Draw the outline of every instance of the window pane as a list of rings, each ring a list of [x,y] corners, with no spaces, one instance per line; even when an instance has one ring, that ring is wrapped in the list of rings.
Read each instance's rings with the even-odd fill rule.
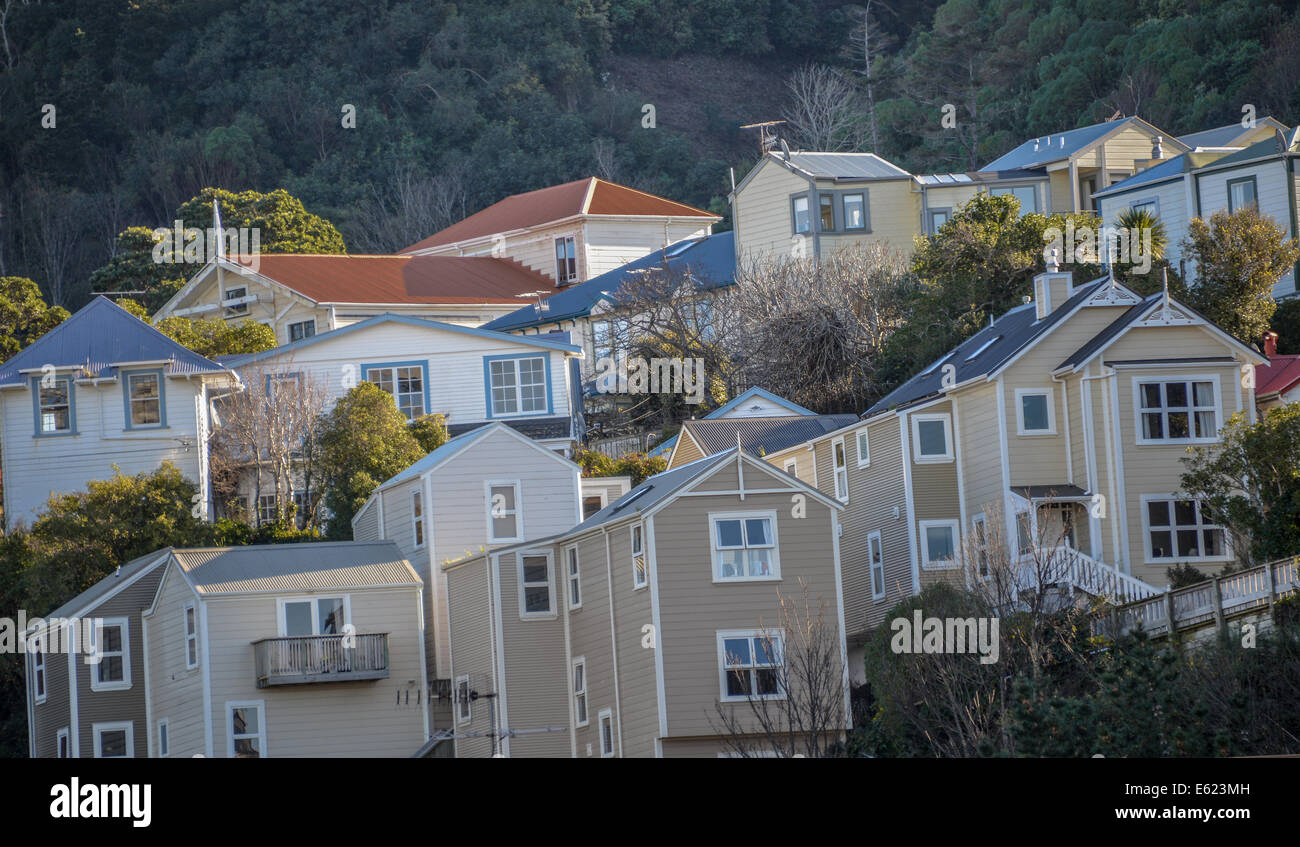
[[[1146,439],[1158,439],[1163,438],[1163,416],[1159,413],[1145,413],[1142,415],[1143,427],[1143,437]]]
[[[102,646],[102,651],[107,652],[120,652],[122,649],[122,632],[121,627],[115,626],[105,626],[102,630],[103,635]]]
[[[946,526],[932,526],[926,528],[926,535],[929,560],[934,561],[952,556],[954,551],[954,543],[952,527]]]
[[[921,455],[926,456],[944,455],[947,451],[946,436],[946,423],[941,420],[923,420],[918,422],[918,433]]]
[[[493,486],[490,488],[495,511],[502,511],[511,512],[515,511],[516,506],[515,495],[515,489],[513,485],[506,486]],[[496,507],[501,505],[501,509]]]
[[[1187,383],[1167,383],[1165,387],[1166,406],[1171,408],[1187,406]]]
[[[819,198],[820,214],[820,223],[823,231],[830,231],[834,230],[833,198],[831,195],[821,195]]]
[[[751,546],[763,546],[771,544],[770,523],[768,519],[763,518],[761,519],[750,519],[746,520],[747,545]]]
[[[1170,412],[1167,417],[1168,419],[1168,437],[1172,439],[1183,438],[1189,437],[1189,420],[1187,412]]]
[[[757,577],[772,576],[771,559],[771,549],[766,549],[746,550],[746,557],[748,564],[747,575]]]
[[[1152,556],[1158,558],[1166,558],[1172,556],[1172,534],[1167,531],[1151,532]]]
[[[747,666],[751,664],[750,638],[746,637],[724,639],[724,659],[727,666]]]
[[[800,197],[794,199],[794,228],[797,233],[807,232],[810,228],[810,220],[808,202],[808,197]]]
[[[320,634],[338,634],[342,632],[345,623],[344,616],[344,604],[342,598],[323,598],[318,600],[318,617],[320,625]]]
[[[1204,544],[1203,555],[1208,556],[1221,556],[1224,554],[1223,537],[1223,531],[1218,529],[1203,530],[1203,540]]]
[[[742,547],[741,520],[720,520],[716,522],[719,547]]]
[[[126,730],[113,730],[100,733],[101,745],[101,756],[107,758],[127,756],[126,737]]]
[[[525,587],[525,612],[546,612],[550,610],[549,597],[549,589],[545,586],[537,587]]]
[[[1156,409],[1162,407],[1161,394],[1161,386],[1157,383],[1147,383],[1141,385],[1141,393],[1142,407],[1148,409]]]
[[[120,682],[124,680],[123,667],[123,660],[121,656],[102,656],[98,666],[100,682]]]
[[[1199,534],[1196,530],[1180,530],[1177,532],[1178,556],[1199,556],[1198,538]]]
[[[719,578],[730,578],[739,577],[744,575],[743,560],[743,551],[735,550],[720,551],[719,558]]]
[[[1209,411],[1195,412],[1196,431],[1195,435],[1199,438],[1210,438],[1214,436],[1216,432],[1216,426],[1215,413]]]
[[[859,194],[844,195],[843,207],[844,225],[846,229],[863,229],[865,223],[863,211],[863,196]]]
[[[754,665],[776,665],[779,660],[779,642],[774,638],[767,638],[759,637],[754,639],[755,653]]]
[[[1213,383],[1209,382],[1198,382],[1193,384],[1193,392],[1195,405],[1199,407],[1213,406],[1215,404]]]
[[[284,603],[285,636],[306,636],[314,634],[312,625],[311,606],[310,601],[300,601]]]
[[[760,669],[755,672],[756,682],[756,689],[755,693],[758,695],[774,695],[779,693],[779,685],[778,672],[774,669]]]
[[[1034,431],[1047,430],[1049,426],[1047,395],[1034,394],[1022,396],[1022,412],[1025,431]]]
[[[727,692],[728,696],[743,696],[750,693],[750,672],[746,670],[741,670],[737,671],[730,671],[726,674],[727,684]]]
[[[544,561],[540,562],[526,558],[523,567],[525,583],[539,583],[547,581],[547,568]]]
[[[1192,526],[1196,525],[1196,510],[1194,501],[1185,500],[1175,501],[1174,511],[1175,524],[1179,526]]]
[[[515,515],[504,515],[506,516],[492,518],[492,530],[494,539],[505,539],[517,537],[516,520]]]

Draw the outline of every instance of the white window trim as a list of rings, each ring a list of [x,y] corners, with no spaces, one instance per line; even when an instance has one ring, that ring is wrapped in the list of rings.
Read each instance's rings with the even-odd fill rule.
[[[570,682],[571,694],[574,704],[575,727],[587,727],[590,723],[590,698],[585,656],[579,656],[572,661],[570,669]],[[586,715],[585,719],[580,719],[577,706],[579,693],[585,697],[585,709]],[[577,689],[574,683],[575,671],[581,665],[583,686],[581,690]]]
[[[46,659],[45,638],[42,634],[32,639],[36,645],[36,650],[32,659],[32,669],[34,700],[37,705],[45,703],[47,699],[48,689],[48,663]]]
[[[121,654],[123,671],[122,680],[118,682],[99,682],[100,662],[93,662],[90,674],[91,690],[97,692],[127,690],[132,687],[132,676],[129,619],[125,617],[101,618],[103,627],[120,626],[122,634],[122,650]],[[91,637],[98,651],[102,628],[91,621]]]
[[[576,544],[565,548],[564,552],[566,597],[568,610],[576,610],[582,608],[581,569],[581,557]],[[574,602],[574,593],[573,588],[575,580],[577,584],[577,602]],[[575,569],[571,574],[569,569],[571,558]]]
[[[1220,563],[1233,561],[1235,555],[1231,543],[1230,535],[1225,526],[1214,524],[1205,524],[1200,526],[1219,529],[1222,534],[1224,552],[1222,556],[1214,557],[1178,555],[1158,558],[1154,557],[1151,544],[1151,530],[1148,507],[1148,502],[1155,501],[1197,500],[1195,498],[1173,494],[1145,494],[1140,496],[1140,504],[1144,560],[1145,564],[1167,566],[1179,563]],[[1176,533],[1176,527],[1171,524],[1170,529],[1171,533]],[[1171,522],[1173,518],[1171,502]]]
[[[613,758],[615,754],[616,741],[612,716],[612,710],[609,708],[599,710],[597,724],[601,754],[601,758]],[[605,748],[605,734],[604,729],[606,721],[609,721],[610,731],[610,748],[608,753]]]
[[[246,700],[242,701],[225,701],[225,715],[227,746],[227,758],[235,758],[235,737],[233,721],[233,711],[237,708],[255,708],[259,710],[258,723],[259,729],[257,734],[259,754],[260,758],[269,758],[267,743],[267,718],[265,704],[265,700]]]
[[[71,758],[70,727],[63,727],[56,732],[56,758]],[[67,756],[61,755],[62,747],[66,742],[67,750]]]
[[[497,544],[524,542],[523,508],[521,480],[516,479],[485,480],[484,491],[486,510],[486,536],[490,544]],[[492,492],[493,487],[512,487],[514,491],[514,497],[515,507],[512,512],[515,518],[516,536],[498,538],[493,535]]]
[[[350,602],[350,594],[344,594],[324,591],[316,594],[304,595],[292,595],[277,597],[277,629],[278,637],[292,637],[286,635],[286,626],[285,607],[287,603],[304,602],[309,602],[312,614],[312,622],[313,632],[320,629],[318,600],[336,597],[341,597],[344,604],[344,626],[352,622],[352,616]]]
[[[555,589],[555,564],[552,552],[548,549],[540,550],[521,550],[515,551],[518,601],[518,612],[521,620],[542,619],[552,619],[558,616]],[[525,601],[524,562],[525,557],[539,557],[544,556],[547,562],[548,610],[544,612],[526,612]]]
[[[456,724],[462,725],[471,723],[473,718],[473,701],[468,698],[471,691],[470,675],[458,675],[455,680],[456,706]],[[465,686],[465,697],[461,698],[461,688],[462,682]]]
[[[1224,425],[1223,400],[1219,374],[1170,374],[1157,376],[1136,376],[1132,378],[1134,427],[1134,443],[1139,446],[1166,446],[1219,443],[1221,439],[1220,433]],[[1215,419],[1215,434],[1213,438],[1151,439],[1143,438],[1141,388],[1142,384],[1184,382],[1190,384],[1197,382],[1210,382],[1214,385],[1215,401],[1214,409]],[[1194,422],[1189,416],[1189,431],[1194,426]],[[1193,407],[1189,405],[1189,415],[1194,417]],[[1194,400],[1189,396],[1189,404]]]
[[[550,406],[550,395],[551,387],[548,368],[549,363],[545,354],[523,354],[509,358],[493,360],[488,366],[487,381],[489,416],[493,419],[503,419],[543,415]],[[513,390],[516,403],[516,411],[512,412],[496,410],[491,377],[491,365],[509,361],[514,370],[514,381]],[[540,409],[527,410],[523,408],[521,361],[537,359],[542,360],[542,383],[545,401]]]
[[[157,721],[157,737],[158,757],[163,758],[170,756],[170,741],[169,718],[163,718]],[[164,739],[167,743],[164,745]]]
[[[412,541],[413,549],[420,550],[424,548],[427,531],[427,525],[424,518],[425,511],[423,501],[422,492],[418,481],[416,486],[411,489]],[[417,515],[417,501],[420,506]]]
[[[793,458],[783,461],[783,471],[789,475],[797,477],[797,458]]]
[[[834,495],[836,499],[845,504],[849,503],[849,490],[848,469],[847,448],[844,437],[842,436],[832,440],[831,447],[832,470],[834,487]],[[837,455],[843,458],[843,465],[838,464]],[[840,491],[842,479],[843,492]]]
[[[1054,397],[1054,391],[1050,386],[1041,388],[1020,388],[1015,390],[1015,397],[1017,428],[1017,435],[1021,437],[1053,436],[1057,434]],[[1039,396],[1046,395],[1047,420],[1048,428],[1041,430],[1030,430],[1026,428],[1024,416],[1023,398],[1027,396]]]
[[[985,513],[981,512],[971,517],[972,531],[973,535],[977,525],[983,525],[983,538],[986,546],[989,542],[989,534],[988,521]],[[989,573],[982,575],[978,575],[978,562],[976,562],[974,568],[976,572],[975,576],[983,581],[987,581],[992,578],[992,558],[989,554]],[[979,556],[979,551],[976,551],[975,555]]]
[[[633,590],[645,589],[649,585],[648,576],[649,563],[645,551],[645,533],[644,524],[636,523],[629,529],[629,540],[632,564]],[[640,540],[640,549],[639,554],[642,560],[642,566],[639,580],[636,564],[636,559],[638,555],[638,535]]]
[[[183,645],[186,669],[190,670],[198,668],[201,661],[198,636],[198,616],[195,601],[189,601],[183,604],[182,613],[182,625],[184,633]],[[192,641],[194,645],[194,660],[191,664],[189,656],[189,645]],[[191,611],[193,613],[194,631],[192,635],[189,631],[189,619]]]
[[[729,671],[727,667],[725,648],[725,640],[729,638],[742,638],[773,637],[779,640],[779,662],[776,667],[783,667],[785,659],[786,637],[784,629],[757,630],[753,629],[740,629],[738,630],[721,630],[716,632],[716,648],[720,687],[719,692],[720,702],[729,703],[747,702],[751,699],[758,700],[785,700],[787,695],[780,691],[774,694],[762,695],[755,694],[747,695],[728,695],[727,690],[727,678]]]
[[[708,514],[711,552],[712,582],[716,584],[726,584],[748,582],[770,582],[781,581],[780,548],[777,514],[776,510],[757,510],[753,511],[721,512]],[[743,519],[764,518],[769,519],[772,532],[772,553],[771,562],[772,576],[756,576],[720,577],[720,551],[717,545],[717,522],[721,520]],[[745,532],[742,524],[742,538]]]
[[[873,600],[881,600],[887,595],[887,587],[884,570],[883,537],[881,531],[871,531],[867,537],[867,550],[868,574]],[[871,561],[873,540],[880,551],[880,560],[881,590],[878,594],[875,589],[874,571],[876,566]]]
[[[134,758],[134,725],[132,721],[120,721],[116,722],[98,722],[92,724],[92,731],[94,758],[104,758],[102,747],[102,734],[106,732],[125,730],[126,738],[126,757],[113,757],[114,758]]]
[[[911,428],[913,457],[914,463],[920,464],[931,463],[944,463],[954,461],[953,443],[951,417],[950,413],[911,414]],[[919,431],[919,423],[928,421],[940,421],[944,424],[945,452],[940,455],[923,455],[921,451]]]
[[[959,567],[958,558],[960,554],[960,522],[955,519],[935,519],[918,521],[918,531],[921,549],[921,566],[923,570],[951,570]],[[926,530],[932,527],[948,527],[952,530],[954,555],[952,560],[948,563],[932,563],[930,559]]]
[[[860,468],[870,465],[870,443],[868,430],[864,427],[855,433],[855,447],[857,451],[857,466]],[[867,449],[863,450],[864,444]]]

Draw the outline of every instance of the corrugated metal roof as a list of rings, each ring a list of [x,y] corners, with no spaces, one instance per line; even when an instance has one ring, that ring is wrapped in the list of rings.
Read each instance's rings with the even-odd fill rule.
[[[200,374],[219,374],[227,371],[222,366],[186,348],[103,296],[98,296],[77,312],[0,366],[0,384],[24,383],[31,374],[21,374],[25,369],[39,374],[43,366],[81,366],[80,375],[113,376],[115,364],[164,360],[166,372],[171,375]]]
[[[541,225],[581,214],[604,215],[634,215],[696,217],[716,221],[720,217],[712,213],[631,188],[592,177],[510,196],[400,251],[407,253]]]
[[[910,178],[911,174],[873,153],[793,152],[788,156],[790,164],[818,178],[849,180]],[[784,160],[784,154],[773,153],[777,158]]]
[[[1133,119],[1127,118],[1122,120],[1095,124],[1063,132],[1054,133],[1028,140],[980,169],[982,171],[1002,171],[1040,167],[1048,163],[1065,158]]]
[[[944,185],[973,184],[974,180],[969,174],[963,173],[943,173],[939,174],[919,175],[915,178],[925,186]]]
[[[735,446],[730,450],[702,458],[650,477],[621,497],[585,520],[565,535],[571,536],[583,532],[608,522],[643,513],[656,504],[664,500],[699,476],[706,473],[735,454]]]
[[[1233,123],[1223,126],[1191,133],[1186,135],[1178,136],[1178,140],[1192,148],[1203,147],[1221,147],[1228,146],[1236,139],[1252,130],[1243,128],[1240,121]],[[1270,116],[1266,116],[1257,119],[1256,125],[1263,123],[1273,126],[1280,122]]]
[[[1183,154],[1150,167],[1119,182],[1114,183],[1103,190],[1094,193],[1094,197],[1105,196],[1129,190],[1136,187],[1159,182],[1181,176],[1188,168],[1190,154]]]
[[[1284,392],[1300,382],[1300,355],[1274,354],[1267,365],[1257,365],[1255,370],[1257,386],[1255,390],[1257,397],[1277,392]]]
[[[378,542],[332,542],[176,550],[172,554],[200,595],[259,592],[305,591],[358,588],[374,586],[419,586],[423,581],[391,541]]]
[[[707,454],[713,454],[735,447],[739,436],[741,446],[747,452],[756,455],[770,454],[857,422],[857,414],[829,415],[699,419],[684,422],[683,427]]]
[[[654,268],[662,268],[671,273],[690,273],[704,290],[723,287],[734,282],[735,268],[734,236],[731,231],[692,240],[687,248],[667,258],[664,250],[657,250],[639,259],[586,281],[561,290],[544,300],[544,312],[531,304],[482,325],[482,329],[508,332],[540,326],[589,315],[596,304],[603,301],[618,303],[618,293],[631,274]]]
[[[152,568],[165,562],[171,548],[162,548],[123,564],[113,573],[97,582],[43,617],[47,618],[66,617],[94,603],[141,572]]]

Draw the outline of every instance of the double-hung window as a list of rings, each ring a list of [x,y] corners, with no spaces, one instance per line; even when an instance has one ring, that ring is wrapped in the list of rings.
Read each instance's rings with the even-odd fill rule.
[[[886,588],[883,561],[882,534],[878,531],[868,534],[867,544],[872,593],[873,599],[880,599],[885,596]]]
[[[1135,380],[1138,414],[1138,444],[1205,442],[1217,440],[1218,426],[1217,379],[1203,378],[1190,378],[1174,380]]]
[[[588,725],[589,721],[587,702],[587,684],[585,664],[585,656],[574,660],[572,668],[573,678],[573,687],[575,722],[579,727]]]
[[[70,376],[58,377],[34,377],[32,383],[37,405],[37,435],[69,434],[74,431],[74,390],[73,381]]]
[[[568,585],[568,609],[580,608],[582,602],[581,595],[581,583],[578,550],[575,546],[567,549],[566,554],[566,573]]]
[[[261,758],[267,755],[265,712],[264,701],[230,702],[226,703],[228,744],[227,755],[232,758]]]
[[[792,217],[793,233],[798,234],[808,233],[811,229],[811,221],[809,207],[809,199],[806,195],[792,198]]]
[[[162,402],[163,391],[161,371],[125,373],[125,389],[127,397],[127,429],[159,427],[164,425]]]
[[[576,247],[576,242],[573,236],[555,238],[556,264],[556,278],[558,284],[566,284],[577,280]]]
[[[866,229],[866,210],[865,195],[860,193],[843,194],[842,207],[842,216],[844,229],[850,231],[860,231]]]
[[[544,412],[548,410],[546,358],[540,355],[516,358],[491,358],[487,360],[489,387],[489,417],[495,417]]]
[[[758,513],[734,513],[710,515],[711,535],[715,581],[735,581],[755,579],[780,579],[780,567],[776,535],[776,512],[762,512]]]
[[[416,550],[424,547],[425,539],[424,533],[425,527],[423,509],[422,492],[417,488],[411,491],[412,509],[413,545]]]
[[[425,375],[423,365],[416,362],[390,365],[366,366],[365,371],[367,380],[373,383],[386,393],[392,396],[397,407],[409,421],[424,416],[427,412],[425,404]]]
[[[849,498],[847,465],[845,441],[842,437],[832,441],[833,474],[834,478],[834,491],[836,499],[847,504]]]
[[[631,527],[631,550],[634,588],[643,588],[648,584],[647,567],[644,551],[643,526],[638,524]]]
[[[521,618],[552,615],[555,609],[552,603],[554,588],[551,555],[546,553],[517,553],[518,565],[520,614]]]
[[[198,667],[199,662],[196,611],[195,603],[191,601],[184,604],[183,609],[183,620],[185,639],[185,649],[186,669],[192,669]]]
[[[520,483],[516,481],[488,481],[487,486],[488,538],[491,543],[500,543],[522,541],[522,517],[520,513]]]
[[[1212,522],[1199,501],[1169,497],[1147,496],[1143,498],[1143,515],[1147,530],[1148,560],[1159,561],[1220,560],[1228,558],[1223,527]]]
[[[783,697],[781,674],[783,660],[782,643],[784,634],[777,632],[742,631],[724,631],[717,634],[721,680],[721,700],[728,701],[755,699],[777,699]]]
[[[92,645],[91,656],[94,663],[91,673],[91,689],[97,691],[126,689],[131,687],[129,624],[127,618],[105,618],[98,620],[88,620],[84,624],[91,627],[90,636]]]

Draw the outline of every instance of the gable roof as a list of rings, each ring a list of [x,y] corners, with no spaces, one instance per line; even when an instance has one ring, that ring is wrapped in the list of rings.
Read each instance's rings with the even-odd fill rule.
[[[119,364],[164,361],[166,373],[172,375],[227,373],[226,368],[188,349],[128,312],[104,296],[100,295],[24,349],[0,365],[0,385],[25,383],[30,373],[39,373],[46,364],[61,368],[67,366],[80,366],[79,375],[101,375]]]
[[[764,455],[776,452],[857,422],[857,414],[724,418],[691,420],[684,422],[683,428],[707,455],[737,447],[737,439],[745,451],[755,455]]]
[[[1030,139],[981,168],[980,171],[1007,171],[1042,167],[1051,162],[1058,161],[1081,151],[1108,135],[1126,126],[1137,125],[1163,137],[1179,147],[1186,147],[1183,143],[1173,139],[1139,117],[1132,116],[1126,118],[1094,124],[1066,131]]]
[[[768,155],[784,165],[801,171],[816,178],[849,181],[876,179],[887,179],[912,178],[910,173],[873,153],[819,152],[792,151],[787,160],[783,154],[769,151]]]
[[[1221,147],[1228,146],[1235,140],[1253,129],[1242,128],[1240,120],[1231,124],[1178,136],[1178,140],[1191,148],[1204,147]],[[1257,124],[1267,124],[1276,128],[1287,129],[1285,125],[1270,116],[1257,119]]]
[[[1202,151],[1184,153],[1148,168],[1094,193],[1093,197],[1109,196],[1143,186],[1179,179],[1186,173],[1197,168],[1205,167],[1228,156],[1231,151]]]
[[[582,347],[559,339],[569,337],[568,333],[560,333],[555,336],[524,336],[501,333],[474,327],[469,327],[411,316],[385,313],[364,319],[355,323],[257,353],[241,354],[220,357],[223,364],[235,368],[327,341],[336,339],[383,323],[394,323],[479,337],[501,343],[516,344],[569,353],[582,353]]]
[[[1256,366],[1256,383],[1255,393],[1258,398],[1275,393],[1279,394],[1284,393],[1300,382],[1300,355],[1273,354],[1268,364]]]
[[[762,388],[754,386],[734,398],[701,418],[703,420],[711,420],[723,417],[753,399],[760,398],[778,405],[790,411],[791,415],[815,415],[816,413]],[[678,435],[673,435],[648,451],[647,455],[653,457],[670,454],[678,439]]]
[[[1263,140],[1222,157],[1213,162],[1198,168],[1198,170],[1215,170],[1249,162],[1258,159],[1290,153],[1300,152],[1300,127],[1296,130],[1286,134],[1287,150],[1279,150],[1278,142],[1276,137]]]
[[[607,302],[617,305],[619,290],[632,275],[654,269],[662,269],[670,273],[689,273],[698,280],[703,291],[723,287],[734,282],[735,268],[734,233],[730,231],[703,237],[684,240],[581,283],[560,290],[543,301],[543,312],[532,304],[483,324],[481,329],[503,331],[518,331],[589,315],[598,302]]]
[[[124,587],[134,578],[164,563],[173,549],[168,547],[146,554],[121,565],[112,573],[95,583],[44,616],[45,620],[67,617],[93,607],[107,598],[118,589]]]
[[[880,400],[863,413],[864,418],[895,407],[906,405],[943,392],[943,364],[951,364],[956,368],[952,385],[960,384],[974,378],[990,376],[1028,345],[1049,331],[1110,280],[1105,276],[1076,288],[1073,296],[1039,321],[1034,302],[1013,308],[950,351]]]
[[[376,491],[389,488],[414,478],[439,466],[489,435],[494,433],[503,432],[536,449],[540,450],[554,460],[571,469],[579,466],[559,454],[540,445],[503,421],[493,421],[451,438],[446,442],[378,486]]]
[[[238,593],[304,591],[422,585],[422,580],[391,540],[380,542],[329,542],[172,550],[172,555],[187,580],[200,596]]]
[[[408,253],[533,227],[581,215],[652,216],[700,218],[702,223],[720,220],[719,216],[681,203],[594,177],[583,179],[510,196],[400,251]]]

